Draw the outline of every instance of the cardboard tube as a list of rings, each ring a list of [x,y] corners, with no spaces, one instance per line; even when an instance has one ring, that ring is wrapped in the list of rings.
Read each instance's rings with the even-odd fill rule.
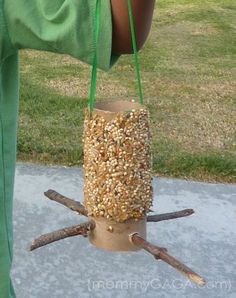
[[[109,121],[116,117],[118,113],[122,112],[126,112],[131,110],[134,109],[145,109],[145,107],[139,103],[135,102],[131,102],[122,100],[119,101],[101,102],[99,102],[95,103],[94,108],[94,114],[96,114],[103,117],[108,121]]]
[[[118,251],[122,252],[129,251],[136,251],[141,249],[134,245],[130,240],[130,235],[134,233],[138,233],[143,239],[146,239],[146,218],[140,219],[139,220],[131,218],[123,222],[119,222],[105,217],[94,217],[94,213],[90,218],[94,221],[96,225],[95,229],[91,230],[89,234],[89,239],[92,244],[97,247],[103,249],[111,251]],[[100,102],[96,102],[94,108],[94,115],[102,117],[108,122],[116,119],[118,114],[128,112],[132,110],[139,110],[141,109],[146,110],[146,107],[139,103],[121,100],[120,101]],[[89,186],[94,184],[96,177],[90,180],[88,175],[85,181],[89,183],[84,185],[87,187],[85,192],[85,205],[89,210],[89,206],[93,203],[92,199],[90,202],[90,195],[93,191],[93,187]],[[93,159],[89,155],[89,147],[87,143],[86,144],[85,156],[87,162],[85,168],[85,173],[87,169],[87,174],[89,174],[89,161]],[[90,135],[94,133],[92,129],[89,131]],[[106,209],[108,207],[104,204]],[[91,203],[86,205],[87,202]],[[99,169],[99,162],[98,167]]]
[[[140,248],[136,246],[131,242],[129,238],[132,233],[137,233],[144,239],[146,239],[146,218],[138,221],[133,220],[128,220],[124,222],[119,223],[101,218],[90,218],[95,222],[96,226],[94,230],[90,231],[89,235],[89,239],[92,244],[97,247],[103,249],[111,251],[119,252],[136,251],[140,250]]]

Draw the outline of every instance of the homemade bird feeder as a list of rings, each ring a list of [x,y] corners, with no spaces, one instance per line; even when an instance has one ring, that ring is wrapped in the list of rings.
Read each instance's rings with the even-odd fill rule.
[[[89,236],[90,241],[95,245],[101,248],[116,251],[126,251],[139,249],[129,240],[129,236],[133,233],[139,233],[142,237],[146,238],[146,214],[149,210],[152,204],[152,199],[153,195],[152,190],[150,134],[148,112],[143,105],[134,102],[122,101],[96,103],[92,119],[90,116],[90,109],[86,110],[84,125],[84,169],[85,173],[84,202],[85,207],[88,211],[88,216],[95,222],[96,226]]]
[[[161,259],[201,286],[205,283],[204,279],[169,254],[165,248],[154,246],[146,240],[146,230],[147,222],[156,222],[191,215],[195,211],[188,209],[171,213],[156,215],[147,215],[151,210],[153,195],[151,167],[152,169],[151,144],[151,138],[148,109],[143,105],[142,91],[139,72],[135,38],[130,1],[128,0],[132,37],[136,62],[136,68],[139,85],[140,103],[129,101],[94,102],[96,83],[96,52],[95,54],[91,88],[90,107],[86,109],[85,114],[83,139],[84,147],[84,204],[66,197],[53,190],[45,192],[46,197],[64,205],[77,213],[88,217],[88,221],[84,223],[41,236],[33,241],[30,249],[32,250],[64,238],[79,235],[87,237],[92,244],[99,248],[112,251],[135,251],[144,249],[150,253],[157,259]],[[99,30],[96,30],[96,39]]]

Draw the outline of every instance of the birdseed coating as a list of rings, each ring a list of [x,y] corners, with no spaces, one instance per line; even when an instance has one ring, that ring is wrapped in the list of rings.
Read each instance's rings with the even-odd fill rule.
[[[103,217],[118,222],[123,222],[129,219],[142,219],[151,208],[153,194],[151,169],[152,165],[151,152],[151,138],[149,122],[149,112],[145,109],[140,109],[117,113],[112,120],[109,121],[94,112],[94,114],[91,118],[88,107],[85,112],[83,141],[84,145],[84,168],[85,174],[84,197],[85,197],[84,204],[88,211],[88,215],[94,217]]]

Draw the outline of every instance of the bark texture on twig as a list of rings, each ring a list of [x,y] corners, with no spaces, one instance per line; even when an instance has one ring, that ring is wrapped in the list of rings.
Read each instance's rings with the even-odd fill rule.
[[[147,222],[157,222],[167,220],[179,218],[189,216],[195,213],[193,209],[185,209],[180,211],[175,212],[160,214],[155,215],[151,215],[147,216]]]
[[[51,200],[55,201],[71,209],[72,210],[77,212],[82,215],[87,216],[88,214],[88,213],[84,206],[79,202],[66,197],[62,195],[54,190],[49,190],[45,192],[44,195]]]
[[[74,226],[65,228],[46,234],[43,235],[36,239],[32,241],[32,243],[30,247],[30,251],[34,250],[38,248],[46,245],[56,241],[61,240],[68,237],[72,237],[74,236],[81,235],[85,237],[87,236],[89,231],[95,228],[95,224],[92,220],[88,222],[84,223]]]
[[[193,281],[199,285],[203,285],[205,284],[205,280],[203,278],[193,271],[188,267],[167,253],[164,249],[157,246],[155,246],[145,240],[137,234],[133,234],[132,236],[131,234],[131,239],[132,243],[142,248],[151,254],[157,259],[160,259],[167,263],[171,266],[173,267],[184,275],[188,278]]]

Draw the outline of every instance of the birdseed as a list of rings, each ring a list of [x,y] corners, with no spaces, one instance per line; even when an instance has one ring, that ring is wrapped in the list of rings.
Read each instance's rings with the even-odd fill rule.
[[[103,217],[118,222],[123,222],[129,219],[142,219],[150,209],[152,202],[153,193],[151,169],[152,165],[151,150],[151,137],[149,121],[149,112],[145,109],[140,109],[117,113],[112,120],[107,120],[102,116],[95,113],[91,118],[88,107],[85,112],[84,131],[83,135],[84,151],[84,170],[85,174],[84,195],[84,204],[88,211],[88,215],[92,217]]]

